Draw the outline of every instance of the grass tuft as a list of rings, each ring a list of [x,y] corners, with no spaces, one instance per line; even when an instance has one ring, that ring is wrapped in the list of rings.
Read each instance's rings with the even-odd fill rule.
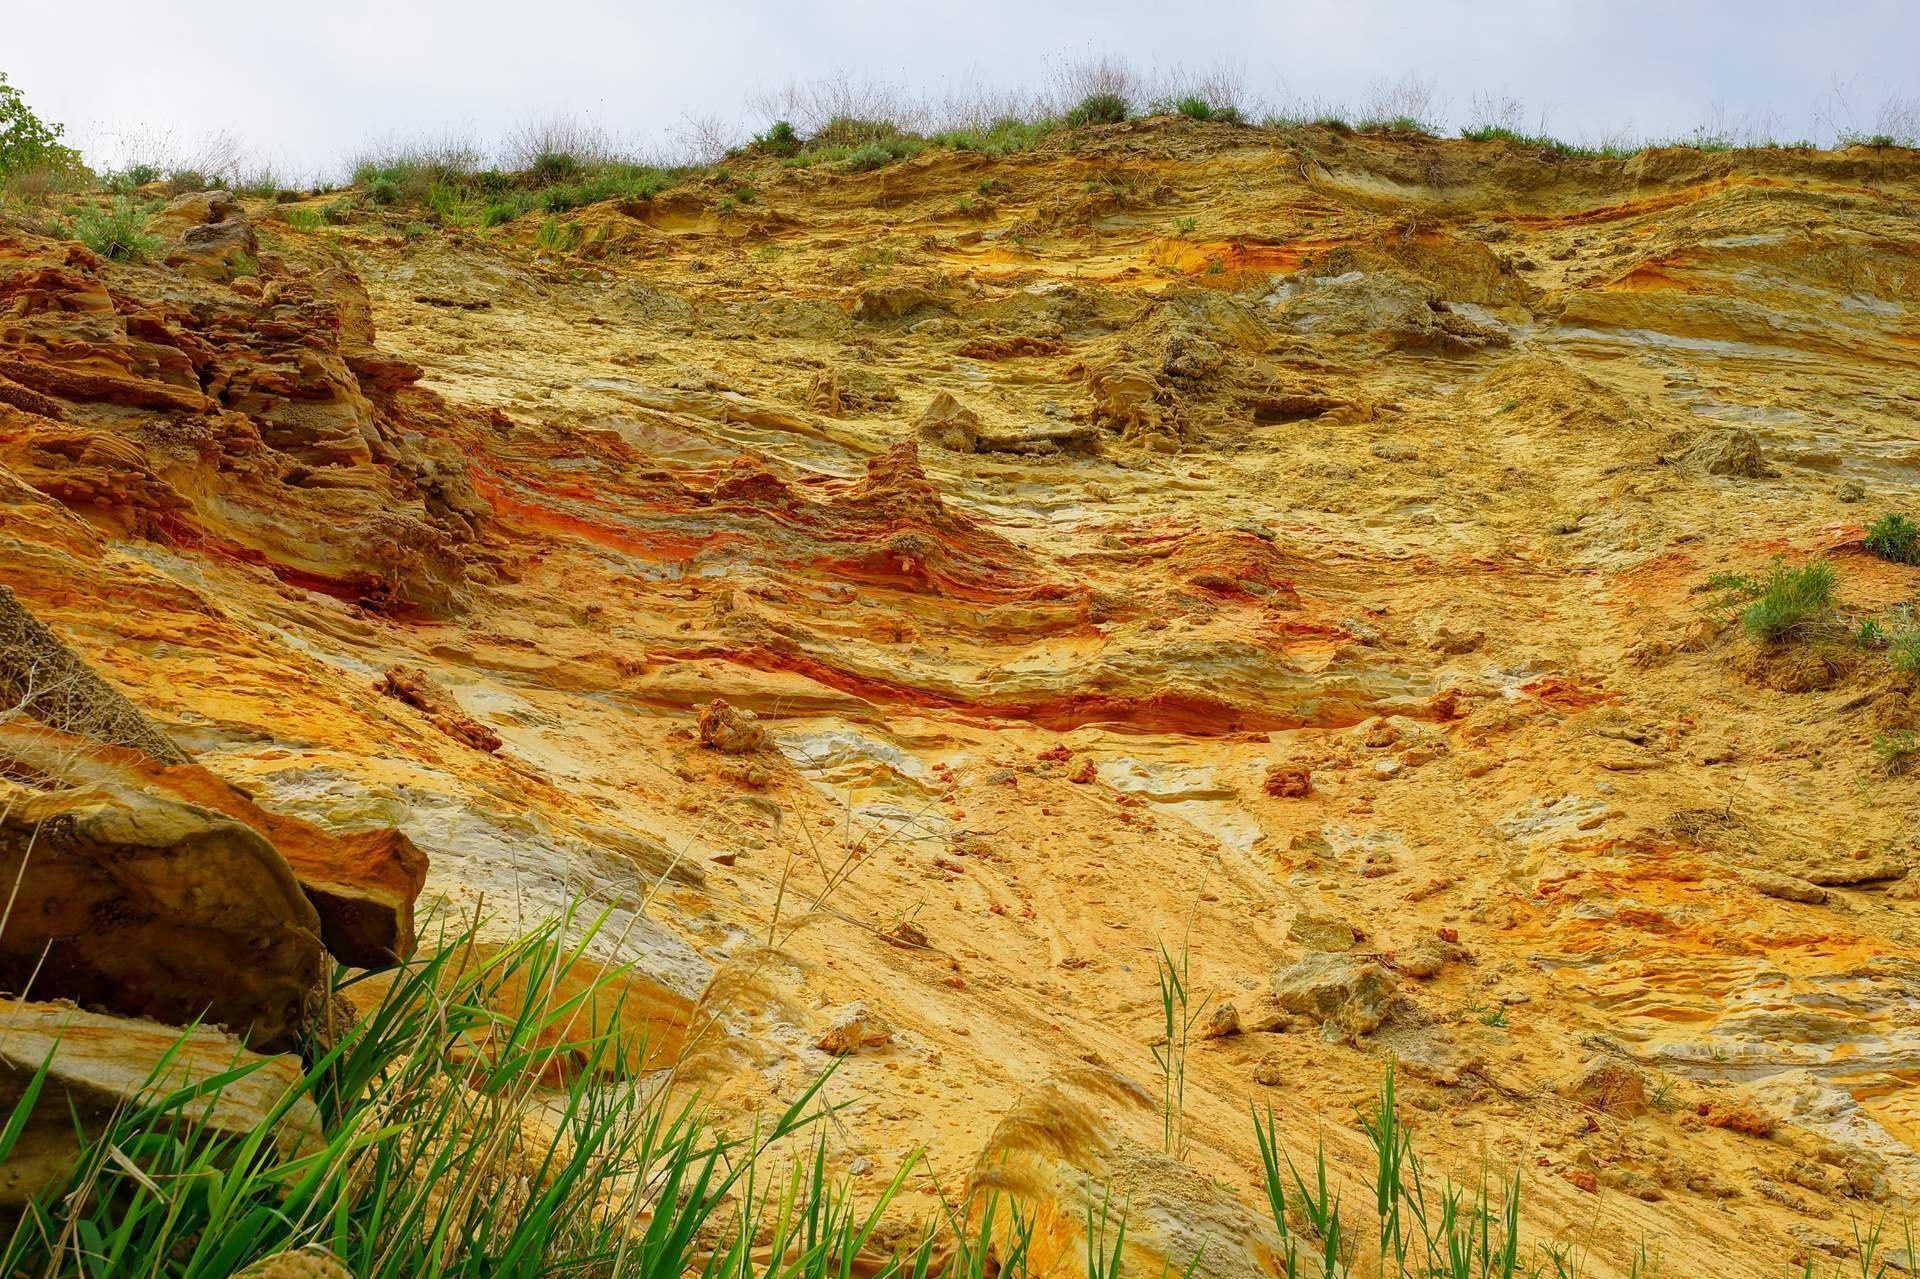
[[[611,1000],[610,977],[570,996],[559,989],[593,936],[568,944],[564,920],[500,948],[484,946],[470,933],[441,937],[434,956],[379,975],[388,985],[372,1009],[332,1044],[310,1044],[311,1068],[258,1127],[245,1135],[215,1133],[195,1119],[260,1067],[246,1064],[190,1087],[153,1089],[149,1100],[120,1109],[86,1144],[65,1179],[29,1205],[0,1254],[5,1274],[225,1276],[276,1253],[315,1245],[334,1253],[358,1279],[613,1274],[675,1279],[697,1266],[707,1236],[735,1240],[727,1255],[744,1268],[743,1240],[806,1237],[795,1274],[824,1278],[828,1251],[864,1245],[901,1179],[866,1213],[856,1213],[849,1193],[826,1178],[823,1158],[798,1169],[779,1196],[757,1190],[759,1155],[805,1127],[824,1074],[749,1139],[730,1139],[709,1129],[691,1101],[674,1101],[635,1072],[632,1050],[598,1000]],[[303,1097],[317,1104],[327,1136],[294,1150],[275,1139],[277,1125]],[[24,1096],[0,1134],[5,1146],[20,1132]],[[339,992],[369,978],[334,977]]]
[[[1742,625],[1753,636],[1765,642],[1777,642],[1795,637],[1832,618],[1838,575],[1831,562],[1817,556],[1796,567],[1776,558],[1766,577],[1752,584],[1753,597],[1740,614]]]
[[[1920,564],[1920,526],[1903,514],[1891,513],[1878,519],[1869,527],[1864,542],[1865,549],[1880,558],[1902,564]]]
[[[130,263],[142,261],[160,247],[160,241],[145,231],[151,212],[125,195],[118,195],[108,207],[93,207],[80,211],[72,220],[72,235],[96,253],[111,260]]]

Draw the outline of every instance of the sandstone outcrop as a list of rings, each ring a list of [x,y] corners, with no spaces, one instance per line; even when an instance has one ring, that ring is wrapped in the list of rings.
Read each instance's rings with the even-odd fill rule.
[[[317,915],[285,862],[264,837],[238,821],[161,796],[106,782],[44,791],[5,781],[0,789],[0,875],[19,888],[14,910],[0,939],[0,989],[70,998],[84,1005],[181,1025],[199,1020],[230,1029],[256,1049],[282,1048],[291,1043],[325,962]]]
[[[186,1030],[148,1020],[102,1015],[62,1003],[6,1002],[0,1009],[0,1093],[13,1105],[43,1066],[47,1072],[37,1103],[27,1115],[12,1154],[0,1167],[0,1206],[19,1206],[37,1194],[62,1185],[79,1150],[77,1130],[97,1133],[116,1114],[235,1071],[240,1073],[192,1111],[196,1124],[237,1139],[266,1127],[287,1158],[313,1153],[325,1144],[318,1112],[312,1100],[300,1096],[280,1110],[305,1073],[298,1056],[261,1057],[221,1030],[204,1026]]]

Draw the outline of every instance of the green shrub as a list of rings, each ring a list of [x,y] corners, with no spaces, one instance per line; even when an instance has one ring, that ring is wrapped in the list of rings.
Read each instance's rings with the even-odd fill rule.
[[[219,189],[224,186],[224,182],[195,169],[177,169],[169,172],[166,180],[169,194],[176,195]]]
[[[322,214],[317,210],[306,207],[289,207],[282,211],[283,220],[291,228],[302,231],[316,231],[325,223]]]
[[[609,199],[650,199],[673,184],[673,176],[666,171],[638,165],[610,164],[582,174],[574,181],[546,186],[532,198],[538,207],[549,213],[560,213]]]
[[[1912,730],[1897,730],[1878,734],[1871,745],[1881,769],[1891,776],[1899,776],[1910,772],[1916,760],[1920,758],[1920,739]]]
[[[527,205],[516,199],[495,200],[484,207],[480,218],[481,224],[486,227],[495,227],[511,221],[527,211]]]
[[[1384,119],[1363,120],[1358,126],[1359,132],[1384,133],[1399,135],[1426,135],[1428,131],[1424,123],[1414,117],[1402,115]]]
[[[78,152],[58,141],[64,134],[64,125],[42,121],[26,103],[20,91],[7,83],[6,74],[0,71],[0,179],[34,170],[77,171],[83,167]]]
[[[808,141],[809,148],[834,148],[839,147],[856,148],[867,144],[901,138],[902,132],[892,121],[864,119],[844,115],[830,118]]]
[[[359,210],[358,202],[349,197],[340,197],[323,206],[320,211],[320,216],[328,225],[340,225],[349,221]]]
[[[399,201],[401,194],[399,183],[390,178],[382,177],[369,184],[365,189],[367,199],[374,204],[384,207],[393,205]]]
[[[797,154],[801,148],[801,140],[791,123],[785,120],[777,120],[764,133],[754,136],[751,146],[762,153],[779,158],[786,158]]]
[[[108,208],[95,207],[83,211],[73,219],[73,236],[98,254],[112,260],[126,262],[140,261],[159,247],[160,240],[144,233],[150,214],[125,195],[119,195]]]
[[[1052,119],[1029,121],[1006,117],[994,121],[984,128],[951,130],[935,134],[928,140],[934,145],[958,151],[972,152],[995,157],[1030,150],[1042,139],[1060,127],[1060,121]]]
[[[1776,559],[1766,577],[1757,583],[1758,593],[1741,613],[1742,624],[1749,633],[1764,641],[1772,642],[1789,638],[1831,617],[1838,574],[1829,560],[1816,557],[1798,566],[1788,566],[1783,559]]]
[[[1509,127],[1498,125],[1481,125],[1461,128],[1460,136],[1467,140],[1479,142],[1502,141],[1515,145],[1541,149],[1557,156],[1572,157],[1594,157],[1603,154],[1599,149],[1571,144],[1547,135],[1527,135]]]
[[[579,226],[571,222],[562,223],[557,218],[549,217],[543,223],[536,236],[536,244],[541,248],[553,252],[571,252],[580,244],[582,234]]]
[[[1889,657],[1896,671],[1906,675],[1920,674],[1920,629],[1907,628],[1896,631],[1888,642]]]
[[[578,157],[568,152],[548,151],[536,156],[527,169],[529,178],[540,185],[548,185],[570,179],[584,167]]]
[[[1195,120],[1205,121],[1213,118],[1214,110],[1210,103],[1198,96],[1190,95],[1180,99],[1176,105],[1177,114]]]
[[[1114,92],[1101,92],[1088,95],[1069,111],[1066,122],[1073,127],[1102,124],[1114,124],[1124,122],[1130,116],[1130,105],[1124,97]]]
[[[110,192],[124,194],[159,180],[162,175],[157,166],[145,163],[138,163],[106,176],[104,184]]]
[[[1881,517],[1870,526],[1864,541],[1865,549],[1880,558],[1902,564],[1920,564],[1920,526],[1903,514],[1893,513]]]
[[[854,171],[868,171],[884,167],[895,159],[894,152],[879,143],[870,143],[853,149],[844,161],[847,168]]]

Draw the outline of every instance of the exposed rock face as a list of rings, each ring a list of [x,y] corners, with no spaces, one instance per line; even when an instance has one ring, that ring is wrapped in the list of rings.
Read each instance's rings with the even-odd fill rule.
[[[353,1279],[352,1272],[337,1256],[319,1247],[309,1247],[294,1251],[275,1254],[258,1260],[236,1274],[235,1279]]]
[[[1916,1194],[1911,863],[1920,793],[1877,767],[1920,717],[1887,652],[1845,630],[1761,648],[1706,604],[1708,578],[1829,553],[1845,619],[1886,618],[1914,593],[1913,569],[1857,553],[1867,523],[1919,507],[1912,402],[1920,160],[1897,150],[1543,158],[1537,147],[1137,120],[998,158],[930,152],[870,175],[731,160],[762,198],[721,225],[708,184],[574,211],[590,262],[533,243],[540,220],[406,236],[411,207],[312,235],[244,204],[258,271],[228,281],[245,233],[212,201],[162,228],[181,265],[118,266],[27,228],[0,231],[0,571],[20,601],[207,769],[268,809],[369,840],[366,856],[271,833],[328,946],[398,949],[416,873],[391,829],[432,859],[420,899],[510,929],[579,905],[609,918],[579,972],[635,965],[620,1013],[660,1067],[680,1056],[733,1132],[819,1066],[824,1022],[854,1000],[887,1009],[893,1044],[839,1059],[836,1146],[884,1171],[914,1149],[951,1175],[1006,1118],[1033,1119],[1027,1145],[1071,1144],[1082,1110],[1026,1108],[1028,1083],[1100,1061],[1158,1091],[1156,942],[1187,939],[1195,993],[1231,1001],[1241,1032],[1193,1043],[1186,1079],[1187,1148],[1167,1154],[1156,1100],[1121,1158],[1050,1174],[1054,1257],[1075,1267],[1090,1185],[1147,1166],[1258,1200],[1250,1094],[1304,1169],[1323,1133],[1335,1182],[1362,1186],[1373,1154],[1345,1119],[1395,1056],[1430,1170],[1452,1149],[1527,1163],[1528,1243],[1591,1229],[1596,1273],[1627,1273],[1627,1239],[1650,1238],[1676,1273],[1769,1273],[1804,1234],[1839,1240],[1857,1194]],[[1562,1092],[1601,1042],[1677,1104],[1601,1116]],[[374,685],[404,665],[513,747],[491,753]],[[1365,932],[1266,995],[1302,909]],[[980,423],[969,454],[917,440],[920,410],[944,393]],[[1128,1229],[1183,1267],[1199,1215],[1182,1207]],[[812,974],[786,1012],[755,973],[768,937]],[[715,702],[778,727],[761,750],[726,755],[710,714]],[[142,773],[134,789],[263,831],[195,789]],[[852,267],[848,248],[886,241],[885,276]],[[952,216],[985,178],[994,208]],[[368,915],[334,912],[373,883]]]
[[[752,712],[736,709],[719,698],[701,709],[698,727],[701,744],[722,754],[735,755],[749,754],[763,749],[767,743],[765,729]]]
[[[978,415],[963,406],[949,393],[941,391],[930,402],[919,420],[918,433],[921,440],[955,452],[973,453],[978,445],[981,427]]]
[[[142,298],[106,287],[100,262],[78,246],[0,244],[0,303],[9,309],[9,327],[0,347],[0,377],[19,389],[0,409],[0,464],[105,527],[168,544],[193,544],[371,604],[445,612],[459,601],[486,511],[459,469],[440,468],[448,426],[435,400],[410,389],[418,370],[373,352],[365,294],[349,272],[290,269],[270,258],[260,264],[262,285],[257,298],[215,288],[256,247],[251,228],[224,196],[182,196],[160,225],[179,234],[178,266],[208,282],[182,285],[166,298]]]
[[[236,273],[256,267],[259,242],[240,202],[221,192],[203,192],[180,195],[149,224],[149,230],[175,239],[163,256],[166,264],[188,275],[225,283],[235,278]]]
[[[502,739],[489,728],[464,712],[450,694],[436,685],[424,671],[406,664],[396,664],[386,671],[381,691],[419,709],[431,723],[451,737],[481,751],[493,752],[502,748]]]
[[[839,1012],[817,1042],[819,1048],[836,1056],[886,1046],[894,1036],[891,1026],[863,1002],[857,1001]]]
[[[1618,1058],[1603,1055],[1589,1059],[1564,1089],[1568,1097],[1595,1110],[1610,1114],[1627,1116],[1644,1113],[1649,1108],[1649,1092],[1645,1075],[1632,1065]]]
[[[1027,1259],[1034,1275],[1084,1274],[1090,1220],[1097,1235],[1092,1250],[1109,1254],[1121,1243],[1121,1273],[1192,1272],[1221,1279],[1257,1279],[1268,1274],[1279,1245],[1271,1225],[1183,1162],[1154,1147],[1152,1132],[1158,1121],[1152,1101],[1133,1081],[1109,1072],[1084,1067],[1047,1080],[1025,1091],[999,1122],[975,1162],[968,1185],[965,1210],[970,1228],[977,1232],[989,1204],[993,1203],[996,1239],[1004,1256],[1016,1214],[1031,1226],[1032,1248]],[[1102,1230],[1102,1202],[1108,1214]]]

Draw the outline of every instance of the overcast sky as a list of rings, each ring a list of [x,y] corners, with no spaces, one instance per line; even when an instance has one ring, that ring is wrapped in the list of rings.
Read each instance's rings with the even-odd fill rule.
[[[1920,0],[1533,0],[1220,0],[1199,6],[1170,0],[822,0],[651,0],[171,0],[0,0],[0,67],[46,117],[60,120],[96,163],[110,162],[115,137],[171,135],[182,152],[210,133],[232,133],[257,157],[299,174],[329,172],[371,138],[459,130],[489,142],[531,117],[579,112],[619,136],[662,145],[689,116],[760,125],[745,108],[754,91],[837,72],[923,86],[1042,86],[1057,59],[1112,52],[1142,66],[1237,64],[1254,97],[1361,104],[1376,80],[1430,74],[1450,122],[1464,120],[1475,93],[1516,97],[1555,134],[1570,139],[1684,135],[1699,125],[1751,126],[1784,139],[1829,137],[1839,110],[1832,89],[1844,81],[1856,128],[1869,132],[1888,97],[1920,98]]]

